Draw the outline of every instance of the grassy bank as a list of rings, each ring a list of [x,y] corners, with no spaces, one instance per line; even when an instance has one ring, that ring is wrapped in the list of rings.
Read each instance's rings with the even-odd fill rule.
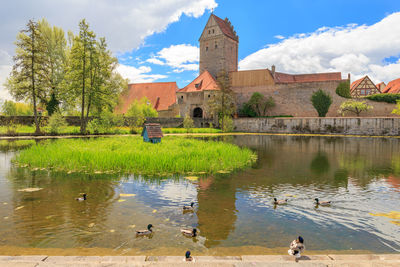
[[[33,134],[35,131],[35,127],[27,125],[13,125],[13,127],[0,126],[0,134],[4,135],[27,134]],[[129,127],[113,127],[109,129],[96,132],[97,133],[92,132],[90,128],[88,130],[89,134],[131,134],[132,132]],[[60,127],[58,134],[63,135],[75,135],[80,134],[80,126],[67,126],[65,127]],[[193,128],[188,130],[191,133],[219,133],[223,132],[219,129],[209,128]],[[163,133],[167,134],[170,133],[180,133],[184,134],[188,131],[184,128],[163,128]],[[41,128],[41,129],[44,134],[50,134],[50,129],[47,125]],[[135,129],[135,132],[140,133],[142,129],[140,126],[138,129]]]
[[[161,144],[152,144],[143,142],[141,137],[137,136],[121,137],[90,139],[69,139],[53,141],[46,141],[41,144],[34,145],[18,154],[15,160],[19,165],[34,168],[53,168],[57,170],[87,172],[91,173],[118,172],[153,175],[178,174],[227,172],[244,168],[252,164],[256,158],[255,153],[246,148],[240,148],[236,145],[220,142],[188,139],[181,137],[164,137]]]

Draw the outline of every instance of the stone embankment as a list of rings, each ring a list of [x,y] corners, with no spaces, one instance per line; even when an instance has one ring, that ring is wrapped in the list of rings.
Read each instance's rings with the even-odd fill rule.
[[[245,256],[204,256],[194,257],[196,262],[184,262],[183,256],[0,256],[0,266],[23,267],[60,266],[86,266],[90,267],[101,266],[119,267],[136,266],[169,266],[173,267],[182,266],[235,266],[239,267],[256,266],[263,266],[268,267],[283,266],[287,267],[296,266],[309,266],[318,267],[326,266],[330,267],[339,266],[383,266],[400,266],[400,254],[375,254],[353,255],[337,255],[316,255],[304,256],[296,263],[293,257],[286,255],[261,255],[253,256],[249,255]]]
[[[357,135],[386,136],[400,136],[400,118],[376,117],[367,118],[355,117],[344,117],[320,118],[310,117],[308,118],[240,118],[234,120],[234,127],[235,131],[240,132],[265,133],[307,134],[334,134]]]

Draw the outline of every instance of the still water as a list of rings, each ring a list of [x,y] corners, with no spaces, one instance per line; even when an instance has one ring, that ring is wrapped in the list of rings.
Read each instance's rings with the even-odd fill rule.
[[[258,162],[254,167],[238,173],[202,177],[193,181],[180,176],[159,178],[128,175],[85,174],[52,172],[45,170],[30,170],[13,166],[12,159],[18,151],[14,151],[13,146],[2,143],[0,155],[0,254],[26,253],[115,255],[156,254],[180,254],[188,248],[199,254],[217,255],[285,253],[290,242],[299,234],[304,237],[307,250],[316,253],[330,252],[345,253],[369,252],[382,253],[400,252],[400,139],[266,136],[225,136],[222,141],[248,147],[258,153]],[[148,223],[154,224],[154,234],[150,237],[135,238],[135,229],[145,229]],[[200,232],[197,238],[189,238],[181,235],[179,229],[196,227]],[[312,200],[316,198],[334,201],[330,207],[316,207]],[[195,201],[195,213],[182,213],[182,206],[187,205]],[[283,206],[273,206],[272,198],[288,199],[288,204]],[[80,203],[74,199],[84,192],[88,194],[88,200]],[[34,192],[25,192],[25,188],[43,188]]]

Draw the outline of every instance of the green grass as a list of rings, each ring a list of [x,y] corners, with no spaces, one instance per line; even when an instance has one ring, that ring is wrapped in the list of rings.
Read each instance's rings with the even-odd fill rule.
[[[131,132],[130,127],[114,127],[108,130],[99,131],[97,134],[130,134]],[[34,126],[24,125],[13,125],[13,131],[18,134],[34,134],[35,130]],[[58,133],[62,135],[75,134],[80,134],[80,126],[67,126],[65,127],[61,127]],[[209,128],[193,128],[189,130],[190,133],[219,133],[223,132],[219,129]],[[180,133],[184,134],[188,132],[185,128],[163,128],[163,133],[167,134],[168,133]],[[4,126],[0,126],[0,134],[8,134],[10,127]],[[47,126],[41,128],[42,133],[50,133],[50,128]],[[136,130],[140,134],[142,129],[141,127]],[[89,133],[93,134],[89,129]]]
[[[223,132],[219,129],[211,128],[191,128],[193,129],[189,129],[189,133],[219,133]],[[173,133],[187,133],[187,129],[183,128],[163,128],[162,130],[164,134]]]
[[[120,137],[89,139],[68,139],[53,141],[46,141],[41,144],[34,145],[27,149],[22,151],[16,156],[15,161],[21,166],[36,168],[44,168],[65,171],[75,171],[92,173],[117,172],[151,175],[182,174],[209,173],[216,173],[220,171],[225,171],[229,172],[249,166],[256,160],[256,155],[251,150],[227,143],[211,141],[205,141],[171,136],[163,138],[160,144],[145,143],[139,135],[129,137]]]

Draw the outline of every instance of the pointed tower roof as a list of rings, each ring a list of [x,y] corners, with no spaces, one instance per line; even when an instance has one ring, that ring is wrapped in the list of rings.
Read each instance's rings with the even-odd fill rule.
[[[222,32],[228,37],[236,41],[238,41],[238,37],[231,23],[228,18],[224,18],[226,19],[224,20],[213,14],[211,14],[211,17],[213,17],[217,23]]]
[[[237,36],[236,32],[233,27],[233,26],[229,20],[228,18],[222,19],[212,13],[209,18],[206,24],[206,28],[210,23],[210,20],[214,20],[219,29],[221,30],[222,34],[229,38],[238,42],[239,41],[239,37]],[[199,39],[200,40],[205,33],[205,27]]]

